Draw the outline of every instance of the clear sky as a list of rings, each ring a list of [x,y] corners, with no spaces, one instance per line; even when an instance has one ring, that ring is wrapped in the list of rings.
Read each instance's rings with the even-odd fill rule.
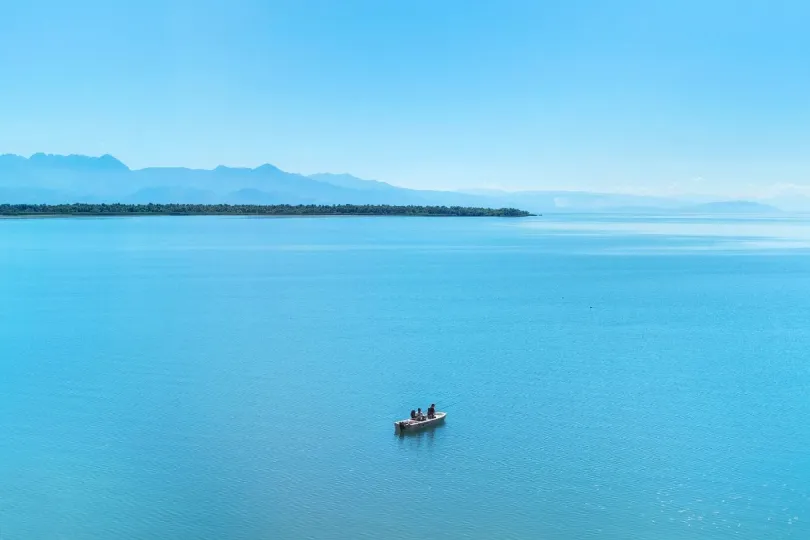
[[[723,0],[633,1],[309,0],[138,0],[0,0],[0,153],[111,153],[133,167],[176,165],[209,168],[219,164],[255,166],[267,161],[292,172],[347,172],[411,187],[573,188],[662,193],[686,191],[736,193],[788,190],[810,183],[810,2]]]

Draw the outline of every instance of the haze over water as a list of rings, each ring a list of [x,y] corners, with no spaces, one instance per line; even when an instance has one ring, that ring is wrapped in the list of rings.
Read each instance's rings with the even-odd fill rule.
[[[528,219],[450,218],[316,218],[262,219],[221,217],[0,220],[0,535],[3,539],[394,538],[703,539],[810,538],[810,367],[810,223],[802,218],[734,218],[623,216],[548,216]],[[415,436],[395,437],[392,422],[433,401],[449,413],[446,426]]]

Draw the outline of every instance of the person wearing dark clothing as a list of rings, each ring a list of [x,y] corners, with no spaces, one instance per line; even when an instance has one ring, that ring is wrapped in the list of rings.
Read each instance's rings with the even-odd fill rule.
[[[416,412],[413,410],[411,410],[410,415],[411,420],[417,419],[416,418]]]
[[[435,417],[435,404],[431,404],[431,405],[428,409],[427,413],[427,417],[430,419]]]

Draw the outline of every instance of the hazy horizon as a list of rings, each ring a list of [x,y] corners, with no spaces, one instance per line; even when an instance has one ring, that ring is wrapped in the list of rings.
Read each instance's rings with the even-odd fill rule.
[[[761,201],[776,197],[778,193],[738,195],[718,193],[709,193],[697,191],[676,193],[668,192],[605,190],[596,191],[584,189],[558,188],[516,189],[469,186],[448,189],[436,188],[429,188],[436,191],[442,191],[485,195],[489,193],[517,194],[532,192],[560,192],[598,194],[628,196],[669,198],[686,201],[699,198],[720,201]],[[105,154],[98,156],[94,156],[83,154],[63,154],[43,152],[36,152],[29,155],[24,155],[9,153],[0,153],[0,157],[7,156],[15,156],[30,160],[34,155],[99,159],[107,157],[114,159],[123,165],[130,171],[134,172],[152,169],[183,169],[195,171],[212,171],[218,168],[255,170],[268,165],[288,174],[302,176],[322,181],[325,176],[340,177],[349,177],[367,182],[380,182],[397,188],[408,189],[414,189],[407,186],[395,184],[379,178],[362,178],[349,171],[336,172],[332,171],[322,171],[315,173],[307,173],[285,170],[272,163],[266,162],[253,166],[238,166],[226,164],[219,164],[213,167],[191,167],[184,165],[133,167],[113,154]]]

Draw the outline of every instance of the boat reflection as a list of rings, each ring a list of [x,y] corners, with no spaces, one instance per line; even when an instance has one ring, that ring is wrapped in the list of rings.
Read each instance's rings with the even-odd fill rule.
[[[443,423],[429,429],[411,431],[403,430],[397,430],[394,435],[394,438],[402,445],[408,444],[410,446],[417,447],[421,447],[422,445],[431,446],[436,438],[437,433],[446,428],[446,425]]]

